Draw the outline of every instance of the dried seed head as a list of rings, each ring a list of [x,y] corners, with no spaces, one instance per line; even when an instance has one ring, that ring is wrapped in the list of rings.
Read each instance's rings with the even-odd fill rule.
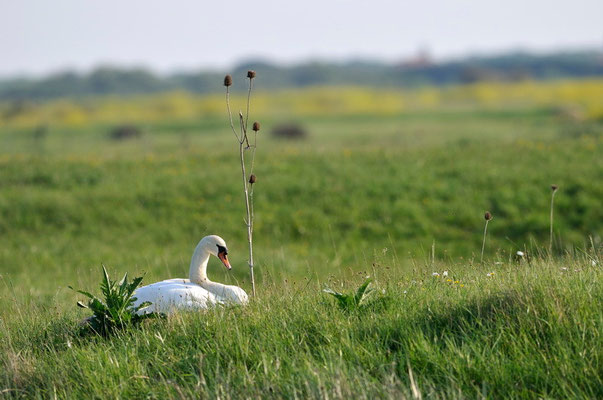
[[[232,79],[231,75],[226,75],[224,78],[224,86],[228,87],[232,85]]]
[[[249,178],[249,182],[250,184],[254,184],[256,181],[256,176],[253,174],[251,174]]]
[[[247,76],[250,80],[251,79],[255,78],[256,74],[256,72],[252,70],[248,70],[247,72]]]
[[[486,211],[484,217],[486,221],[490,221],[492,218],[492,214],[488,211]]]
[[[253,131],[255,131],[256,132],[260,130],[260,123],[256,121],[256,122],[253,123],[253,128],[252,126]]]
[[[554,184],[551,185],[551,189],[554,193],[558,188],[558,185]]]

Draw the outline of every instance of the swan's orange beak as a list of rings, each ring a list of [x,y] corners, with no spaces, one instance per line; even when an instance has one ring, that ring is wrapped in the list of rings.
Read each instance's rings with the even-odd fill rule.
[[[231,270],[232,267],[231,266],[228,259],[226,252],[219,252],[218,255],[218,257],[222,262],[227,269],[227,270]]]

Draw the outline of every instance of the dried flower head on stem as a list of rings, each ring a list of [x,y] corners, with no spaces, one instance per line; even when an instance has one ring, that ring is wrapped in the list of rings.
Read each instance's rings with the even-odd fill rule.
[[[248,122],[250,106],[250,101],[253,84],[253,80],[256,76],[256,72],[251,70],[246,73],[249,80],[249,85],[245,115],[239,110],[239,134],[234,127],[230,105],[229,88],[232,84],[232,77],[228,74],[224,79],[224,84],[226,87],[226,101],[228,116],[231,128],[239,144],[239,151],[241,171],[242,176],[246,215],[244,222],[246,227],[249,250],[249,258],[248,262],[250,270],[250,274],[253,296],[256,296],[254,273],[253,244],[253,223],[254,219],[253,198],[253,187],[256,180],[253,170],[255,157],[255,152],[257,145],[257,133],[260,128],[259,122],[254,122],[252,128],[254,132],[253,139],[253,143],[250,143],[248,132]],[[245,152],[251,149],[251,160],[247,169],[245,157]],[[249,178],[246,177],[249,172]]]

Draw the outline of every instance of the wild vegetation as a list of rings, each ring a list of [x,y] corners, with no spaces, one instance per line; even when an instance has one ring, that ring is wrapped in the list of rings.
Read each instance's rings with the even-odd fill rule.
[[[256,157],[254,252],[257,298],[246,307],[217,309],[149,320],[109,337],[80,337],[77,324],[90,314],[74,306],[83,297],[68,288],[96,289],[100,265],[104,262],[110,275],[144,276],[144,283],[185,275],[192,251],[199,238],[216,232],[226,239],[233,271],[229,273],[210,262],[209,277],[249,289],[239,164],[223,100],[176,94],[173,108],[150,107],[168,96],[131,99],[100,98],[77,104],[66,100],[37,105],[0,125],[0,392],[6,398],[152,397],[264,398],[268,397],[395,398],[602,398],[602,269],[603,125],[598,116],[597,80],[553,83],[487,84],[404,92],[325,88],[254,96],[254,113],[262,122],[262,150]],[[307,136],[294,141],[271,137],[270,128],[288,120],[304,126]],[[341,306],[324,288],[351,297],[368,278],[373,291],[355,306]],[[137,125],[142,134],[120,140],[110,139],[113,128],[127,123]],[[54,107],[92,109],[78,121],[64,120]],[[551,184],[557,185],[551,246]],[[485,211],[492,212],[482,259]],[[246,98],[232,96],[238,110]]]

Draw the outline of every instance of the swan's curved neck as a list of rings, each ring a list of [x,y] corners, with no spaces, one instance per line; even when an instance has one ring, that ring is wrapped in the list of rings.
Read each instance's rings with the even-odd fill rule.
[[[203,239],[196,247],[192,257],[189,272],[189,278],[190,282],[197,284],[207,290],[217,295],[222,294],[227,286],[223,284],[211,281],[207,276],[207,267],[209,259],[212,254],[209,249],[209,244]]]
[[[193,254],[189,270],[189,280],[192,282],[203,286],[204,283],[210,282],[207,276],[206,270],[209,259],[211,254],[202,241],[197,246]]]

